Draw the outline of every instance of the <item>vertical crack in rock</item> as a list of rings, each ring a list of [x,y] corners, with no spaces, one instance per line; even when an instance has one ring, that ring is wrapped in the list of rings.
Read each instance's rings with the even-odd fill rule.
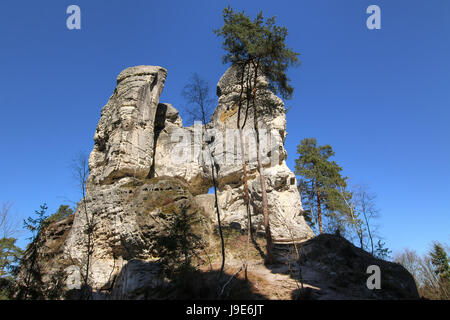
[[[154,124],[157,107],[159,103],[159,97],[163,89],[167,73],[166,69],[156,66],[139,66],[126,69],[120,73],[117,79],[117,87],[106,105],[102,110],[101,117],[94,138],[94,148],[90,155],[89,164],[90,170],[89,185],[93,186],[97,184],[110,184],[126,176],[138,178],[144,178],[148,176],[153,159],[154,138]]]
[[[165,127],[166,118],[166,114],[168,109],[168,105],[166,104],[161,103],[157,105],[157,109],[155,114],[154,127],[154,133],[153,138],[154,136],[152,160],[153,159],[148,176],[148,178],[152,178],[155,177],[155,162],[156,164],[155,158],[157,145],[159,136],[161,132]]]

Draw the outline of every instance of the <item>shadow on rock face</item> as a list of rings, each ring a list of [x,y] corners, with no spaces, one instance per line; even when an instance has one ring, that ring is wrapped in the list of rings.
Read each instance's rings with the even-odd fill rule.
[[[173,279],[169,280],[160,273],[160,268],[157,262],[144,261],[135,259],[128,262],[122,269],[115,281],[114,287],[107,299],[134,300],[146,300],[153,299],[176,300],[181,299],[185,300],[202,299],[206,300],[219,299],[259,299],[266,299],[263,295],[256,293],[251,283],[226,273],[218,280],[219,271],[202,271],[192,268],[188,268],[181,272]],[[227,284],[224,289],[225,282]]]
[[[159,275],[160,268],[156,262],[150,262],[134,259],[128,262],[121,270],[114,283],[114,287],[110,296],[110,298],[115,300],[134,299],[142,300],[153,296],[157,297],[160,290],[168,286],[167,281]]]
[[[297,245],[297,249],[299,253],[299,259],[297,260],[295,252],[287,246],[277,246],[277,265],[270,266],[272,273],[290,273],[291,277],[304,284],[306,288],[295,290],[292,294],[292,299],[419,299],[418,291],[413,278],[408,271],[398,264],[379,259],[367,252],[355,246],[343,237],[337,235],[323,234]],[[367,273],[367,268],[372,265],[378,266],[380,270],[381,289],[371,289],[367,287],[367,280],[373,273]],[[289,268],[284,267],[289,264]]]

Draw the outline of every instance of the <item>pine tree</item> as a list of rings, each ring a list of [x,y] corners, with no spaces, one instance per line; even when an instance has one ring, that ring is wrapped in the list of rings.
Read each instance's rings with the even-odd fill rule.
[[[438,243],[434,243],[433,245],[433,249],[430,253],[432,263],[435,267],[435,270],[436,274],[440,276],[445,278],[450,279],[450,269],[449,260],[447,256],[447,254],[442,245]]]
[[[432,249],[429,253],[431,258],[431,262],[434,268],[434,271],[438,279],[439,294],[441,299],[448,299],[450,295],[450,268],[449,259],[445,250],[441,244],[437,242],[435,242]]]
[[[195,212],[190,211],[189,207],[183,204],[179,209],[176,209],[167,217],[168,219],[161,229],[155,232],[155,240],[154,249],[156,254],[161,260],[162,271],[170,278],[172,278],[179,274],[183,275],[183,271],[189,270],[192,266],[192,257],[196,255],[196,251],[204,247],[204,243],[198,234],[194,232],[193,226],[196,221]]]
[[[236,12],[228,6],[223,12],[224,24],[222,28],[214,31],[218,36],[223,37],[223,47],[226,53],[223,58],[223,63],[231,63],[240,69],[239,74],[241,90],[238,101],[237,127],[240,132],[240,138],[241,148],[243,148],[242,129],[246,121],[250,106],[253,107],[254,128],[256,132],[257,160],[257,169],[259,174],[262,193],[262,209],[264,217],[264,226],[266,235],[267,249],[266,263],[270,264],[272,260],[272,242],[264,174],[261,161],[258,121],[258,114],[271,111],[271,105],[257,104],[260,93],[257,84],[259,75],[265,76],[269,84],[269,89],[287,99],[291,98],[293,89],[289,84],[289,79],[286,75],[287,67],[299,65],[298,54],[286,46],[285,41],[287,34],[287,28],[275,25],[276,20],[275,16],[264,21],[263,13],[259,12],[253,21],[243,12]],[[244,188],[249,224],[248,228],[250,229],[249,201],[245,160],[243,158]],[[241,112],[243,107],[245,97],[246,106],[244,122],[241,127]]]
[[[300,179],[297,187],[301,196],[303,210],[302,214],[305,220],[309,226],[313,229],[315,224],[314,217],[317,216],[316,211],[314,196],[314,190],[312,186],[311,187],[311,182],[304,179]]]
[[[39,248],[37,241],[41,231],[49,224],[48,220],[49,216],[46,213],[48,208],[45,203],[40,206],[40,210],[35,210],[36,218],[28,217],[24,222],[24,228],[31,232],[32,236],[28,239],[31,241],[26,250],[27,260],[21,267],[25,270],[26,274],[24,287],[20,289],[19,297],[27,300],[30,296],[35,297],[42,295],[42,286],[41,280],[42,276],[39,264],[37,262],[39,252]]]
[[[324,232],[324,213],[331,227],[337,230],[342,234],[344,227],[344,223],[342,217],[348,213],[342,198],[339,188],[346,188],[346,178],[341,175],[342,168],[335,162],[328,159],[334,155],[331,145],[317,146],[316,138],[306,138],[301,141],[297,148],[297,153],[299,157],[296,161],[295,169],[297,175],[301,176],[301,183],[299,186],[306,202],[310,204],[309,214],[315,213],[320,235]],[[352,196],[347,193],[346,197]]]
[[[14,270],[15,265],[18,263],[23,253],[23,252],[20,248],[16,246],[16,240],[18,239],[12,238],[0,238],[0,278],[5,277],[9,277]]]
[[[391,259],[390,254],[393,252],[387,248],[385,242],[378,240],[378,241],[375,248],[374,256],[380,259],[387,260]]]
[[[36,238],[40,231],[48,224],[48,220],[46,220],[50,217],[46,215],[46,212],[48,208],[46,204],[44,202],[44,204],[40,206],[40,210],[35,210],[35,214],[37,215],[37,218],[28,217],[24,222],[24,228],[31,232],[33,237],[27,238],[33,242]]]

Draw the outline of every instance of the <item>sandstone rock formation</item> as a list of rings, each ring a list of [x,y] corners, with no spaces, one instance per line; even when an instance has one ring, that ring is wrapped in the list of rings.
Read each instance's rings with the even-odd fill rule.
[[[168,232],[169,223],[174,216],[180,214],[182,208],[187,210],[188,215],[192,216],[192,227],[198,238],[204,238],[210,231],[211,222],[197,204],[189,189],[189,185],[177,178],[163,177],[148,179],[136,179],[127,177],[114,184],[99,186],[80,202],[74,215],[62,221],[51,224],[41,233],[35,243],[36,251],[28,250],[18,279],[24,289],[27,285],[27,278],[31,276],[32,287],[46,298],[57,298],[67,294],[69,289],[79,289],[85,280],[87,261],[89,257],[88,284],[93,290],[93,299],[117,298],[130,299],[139,298],[140,290],[164,284],[164,280],[155,276],[158,270],[157,255],[155,248],[155,237]],[[88,244],[88,225],[85,207],[89,218],[93,220],[90,244]],[[39,296],[23,289],[18,298]],[[138,267],[142,265],[142,270],[133,273]],[[55,292],[55,296],[49,296],[49,292]],[[86,254],[89,248],[91,255]]]
[[[193,227],[199,238],[205,238],[216,222],[213,195],[206,194],[212,185],[211,172],[211,156],[218,171],[219,203],[224,225],[247,229],[247,222],[243,188],[242,157],[246,158],[249,178],[248,183],[251,199],[252,226],[263,233],[261,206],[261,186],[256,168],[255,137],[252,112],[248,112],[244,129],[247,142],[246,154],[242,156],[236,143],[236,98],[239,94],[237,71],[233,66],[224,74],[217,85],[218,103],[210,122],[205,126],[199,124],[184,128],[178,112],[171,104],[158,102],[168,73],[164,68],[155,66],[135,66],[122,71],[117,78],[117,87],[102,111],[100,120],[94,136],[94,146],[89,159],[90,174],[88,179],[86,197],[81,200],[73,217],[52,225],[39,238],[43,244],[35,259],[27,258],[28,263],[45,271],[46,277],[38,280],[56,293],[62,282],[65,291],[80,284],[88,269],[88,282],[94,293],[92,298],[141,299],[147,297],[144,293],[166,284],[164,280],[157,277],[158,266],[155,262],[158,258],[155,252],[155,235],[164,231],[164,226],[184,207],[195,220]],[[261,76],[257,83],[262,92],[258,99],[258,123],[262,138],[262,158],[266,180],[271,229],[275,244],[305,241],[315,236],[302,217],[302,207],[295,176],[286,165],[286,151],[283,146],[286,135],[286,121],[284,103],[269,90],[265,79]],[[25,261],[19,277],[21,284],[26,286],[27,270]],[[264,112],[261,105],[270,105],[269,112]]]
[[[287,135],[285,109],[283,101],[268,89],[268,83],[264,77],[259,77],[257,86],[259,90],[256,109],[258,116],[258,127],[260,132],[262,161],[266,180],[266,186],[270,216],[271,231],[275,242],[279,241],[288,242],[305,240],[315,236],[301,215],[302,209],[300,197],[297,187],[297,181],[295,176],[287,166],[285,161],[287,154],[283,144]],[[218,173],[220,190],[219,201],[224,213],[224,221],[229,223],[236,222],[245,228],[245,209],[243,196],[242,165],[242,156],[238,147],[233,149],[233,141],[236,136],[237,107],[236,102],[240,92],[238,69],[233,66],[227,70],[218,83],[217,88],[219,103],[212,117],[210,126],[225,134],[218,135],[212,146],[214,157],[222,160]],[[261,199],[261,188],[259,176],[256,170],[256,134],[254,130],[253,105],[245,106],[242,111],[245,123],[243,131],[245,136],[247,168],[250,179],[248,183],[251,196],[253,222],[263,233],[262,222]]]
[[[191,185],[197,195],[205,194],[212,185],[210,162],[211,153],[218,172],[219,202],[221,214],[225,224],[232,224],[246,229],[246,208],[244,202],[242,158],[236,126],[237,110],[236,99],[239,95],[240,90],[236,68],[232,66],[221,78],[217,86],[218,104],[210,122],[203,129],[201,124],[184,128],[176,110],[170,104],[162,104],[158,106],[155,144],[156,148],[154,160],[155,167],[154,174],[159,177],[164,175],[182,177]],[[270,105],[270,113],[264,112],[260,106],[257,112],[262,115],[257,119],[263,141],[262,159],[265,173],[272,232],[275,242],[280,241],[288,242],[305,240],[314,236],[301,215],[302,209],[296,178],[287,166],[285,160],[287,156],[284,144],[286,134],[286,121],[284,103],[268,89],[268,85],[264,78],[260,77],[258,85],[261,91],[259,105]],[[245,149],[249,179],[249,189],[251,197],[252,224],[262,232],[261,191],[258,174],[256,170],[256,136],[253,127],[253,116],[249,105],[249,112],[245,109],[241,112],[248,113],[243,131],[247,145]],[[202,195],[202,203],[209,202],[210,209],[215,197]],[[165,122],[161,121],[165,114]]]
[[[130,284],[130,270],[134,270],[139,263],[135,259],[148,262],[156,259],[154,249],[154,236],[172,211],[178,211],[181,205],[188,207],[192,214],[197,214],[201,226],[196,230],[202,237],[216,221],[212,195],[206,194],[212,185],[211,172],[211,153],[218,171],[219,202],[224,224],[245,229],[247,220],[243,197],[242,158],[234,141],[233,123],[236,117],[233,99],[239,90],[236,84],[236,71],[231,67],[218,82],[219,103],[209,124],[205,127],[198,125],[184,128],[178,112],[172,105],[158,102],[165,83],[167,72],[164,68],[156,66],[137,66],[123,70],[117,78],[117,87],[102,111],[94,137],[94,147],[89,158],[90,175],[88,179],[86,196],[79,204],[69,229],[64,231],[64,238],[59,239],[57,253],[51,248],[43,251],[57,256],[59,262],[52,268],[45,268],[48,275],[65,273],[64,279],[89,276],[88,283],[100,298],[104,291],[115,297],[136,297],[128,291],[136,290],[115,280],[119,276]],[[309,239],[314,235],[301,216],[301,203],[294,175],[285,164],[286,153],[283,145],[286,132],[286,120],[283,102],[269,91],[265,79],[261,78],[259,83],[265,94],[265,102],[273,105],[273,114],[265,114],[260,120],[260,129],[276,132],[272,145],[264,147],[264,161],[272,229],[275,240],[299,241]],[[252,115],[245,128],[249,144],[247,156],[249,172],[249,189],[251,193],[253,224],[259,231],[264,231],[261,225],[260,196],[261,192],[254,159],[255,155],[251,151],[255,144],[251,123]],[[134,261],[132,266],[125,268],[130,261]]]

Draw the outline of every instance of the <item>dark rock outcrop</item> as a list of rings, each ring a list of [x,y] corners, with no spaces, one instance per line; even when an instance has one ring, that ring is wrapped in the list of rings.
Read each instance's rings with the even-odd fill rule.
[[[341,236],[327,234],[323,234],[298,245],[299,257],[298,266],[304,283],[316,288],[317,290],[309,289],[311,297],[315,299],[420,299],[413,277],[405,268],[398,264],[379,259],[367,252],[357,247]],[[366,282],[372,273],[367,273],[367,268],[372,265],[380,267],[381,289],[371,289],[367,287]],[[281,260],[287,255],[280,253]]]

